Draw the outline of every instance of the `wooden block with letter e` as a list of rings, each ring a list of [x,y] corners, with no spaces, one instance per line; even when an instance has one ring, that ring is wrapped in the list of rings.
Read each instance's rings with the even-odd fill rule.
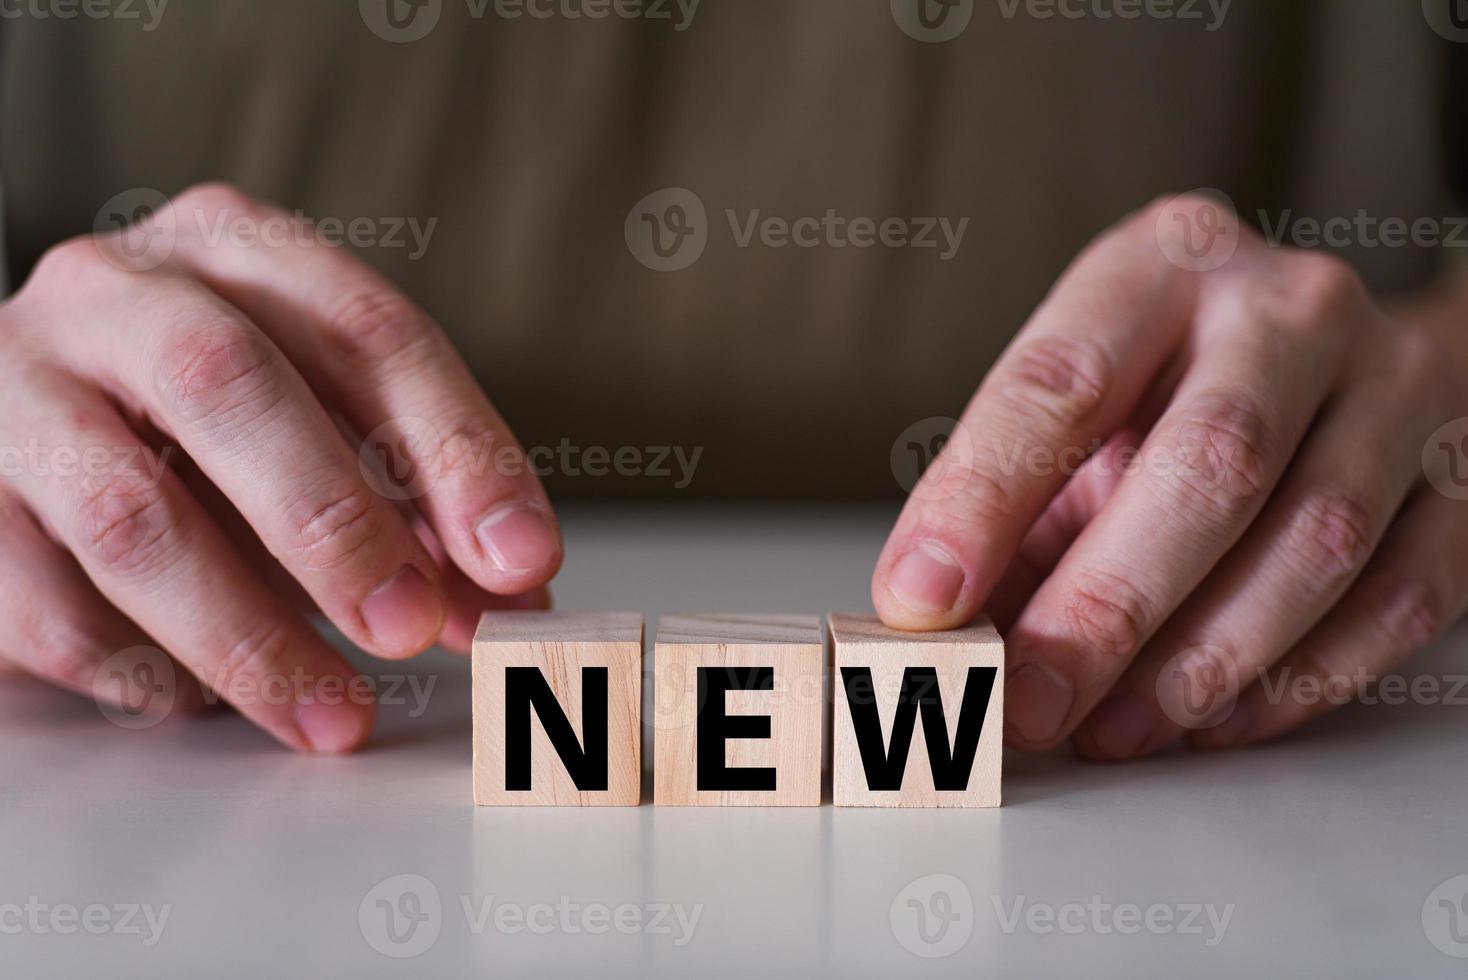
[[[482,805],[638,805],[641,787],[641,714],[643,618],[638,613],[536,612],[487,612],[481,619],[473,645],[473,771],[475,803]]]
[[[721,615],[713,616],[665,616],[660,620],[656,643],[654,711],[654,796],[656,805],[818,806],[822,796],[824,642],[819,619],[812,615]]]
[[[945,632],[913,633],[889,629],[873,616],[830,615],[833,658],[833,804],[840,806],[926,807],[984,807],[1000,805],[1003,728],[1003,643],[991,622],[984,618],[965,628]]]

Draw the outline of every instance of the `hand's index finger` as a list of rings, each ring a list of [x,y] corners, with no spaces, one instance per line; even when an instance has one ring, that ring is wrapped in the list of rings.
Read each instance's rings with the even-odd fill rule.
[[[559,570],[562,554],[560,534],[548,498],[509,427],[499,415],[446,335],[421,309],[344,249],[308,242],[273,248],[228,249],[181,241],[178,257],[217,291],[246,312],[312,381],[325,387],[363,437],[362,466],[384,478],[372,481],[382,495],[413,504],[425,517],[457,566],[481,587],[499,594],[520,594],[542,587]]]
[[[1091,448],[1103,442],[1126,420],[1183,335],[1194,301],[1197,278],[1165,260],[1156,242],[1156,207],[1123,223],[1084,252],[1001,357],[965,411],[944,452],[914,490],[879,559],[873,581],[873,602],[883,620],[894,627],[919,630],[953,628],[977,614],[1026,532]]]

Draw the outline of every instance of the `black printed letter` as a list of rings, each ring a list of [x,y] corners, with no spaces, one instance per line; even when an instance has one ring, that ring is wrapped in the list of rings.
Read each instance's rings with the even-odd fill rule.
[[[935,790],[960,791],[967,788],[997,672],[995,667],[970,667],[962,698],[954,744],[950,754],[945,712],[939,691],[936,670],[930,667],[913,667],[905,669],[894,715],[890,750],[883,744],[881,726],[870,667],[843,667],[841,673],[852,722],[869,788],[875,791],[900,791],[917,716],[920,707]]]
[[[725,694],[730,690],[771,690],[773,686],[773,667],[737,668],[701,668],[697,669],[697,790],[702,791],[774,791],[776,787],[776,771],[772,768],[729,768],[726,764],[725,742],[730,738],[767,739],[771,737],[771,719],[767,716],[730,716],[726,714]]]
[[[536,667],[507,667],[505,678],[505,743],[507,791],[527,791],[531,789],[531,711],[533,707],[550,741],[578,790],[585,792],[608,790],[608,667],[582,667],[582,725],[585,741],[584,751],[569,721],[540,669]]]

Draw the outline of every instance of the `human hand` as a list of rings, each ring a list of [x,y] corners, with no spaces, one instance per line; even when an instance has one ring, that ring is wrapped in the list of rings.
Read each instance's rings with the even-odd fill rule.
[[[983,382],[941,454],[917,484],[876,565],[871,593],[880,617],[893,627],[927,631],[961,625],[987,605],[1007,638],[1006,739],[1020,749],[1045,749],[1068,737],[1085,757],[1114,760],[1145,756],[1185,735],[1200,748],[1264,741],[1291,729],[1345,698],[1290,696],[1303,678],[1347,697],[1428,642],[1468,607],[1468,496],[1433,487],[1468,487],[1468,474],[1449,472],[1468,452],[1463,349],[1431,330],[1396,322],[1376,308],[1352,270],[1331,256],[1270,247],[1217,201],[1190,195],[1156,203],[1102,235],[1076,260]]]
[[[98,669],[116,651],[156,644],[177,661],[180,703],[198,703],[202,682],[283,743],[300,750],[348,752],[368,737],[375,709],[370,699],[312,696],[324,684],[339,692],[357,673],[312,629],[294,598],[308,599],[352,641],[379,658],[409,658],[439,641],[466,650],[480,609],[543,606],[563,549],[547,497],[530,469],[479,466],[520,449],[448,340],[425,314],[347,252],[312,239],[249,244],[234,234],[211,239],[206,230],[242,222],[258,231],[288,218],[226,186],[208,185],[189,190],[153,216],[112,234],[75,239],[50,250],[21,290],[0,307],[0,585],[1,657],[61,686],[104,697]],[[367,462],[379,449],[407,480],[380,484]],[[371,434],[360,455],[351,432]],[[248,694],[288,690],[286,698]]]

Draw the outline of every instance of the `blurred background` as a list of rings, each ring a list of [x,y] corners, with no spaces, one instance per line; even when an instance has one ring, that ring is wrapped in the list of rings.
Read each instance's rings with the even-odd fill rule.
[[[116,0],[99,16],[57,17],[58,5],[0,17],[0,159],[9,282],[18,284],[49,245],[93,229],[106,202],[140,190],[168,197],[202,180],[225,180],[312,220],[361,230],[350,246],[430,311],[448,330],[526,446],[554,449],[550,491],[566,497],[900,498],[899,457],[959,413],[989,365],[1078,250],[1101,230],[1160,194],[1214,187],[1287,244],[1307,236],[1310,221],[1431,218],[1445,226],[1464,209],[1468,17],[1464,0],[1177,0],[1123,19],[1086,0],[676,0],[620,5],[538,0]],[[1454,249],[1373,244],[1356,226],[1337,245],[1384,297],[1423,288]],[[591,476],[579,462],[590,448],[639,450],[641,472]],[[661,447],[667,476],[649,472]]]

